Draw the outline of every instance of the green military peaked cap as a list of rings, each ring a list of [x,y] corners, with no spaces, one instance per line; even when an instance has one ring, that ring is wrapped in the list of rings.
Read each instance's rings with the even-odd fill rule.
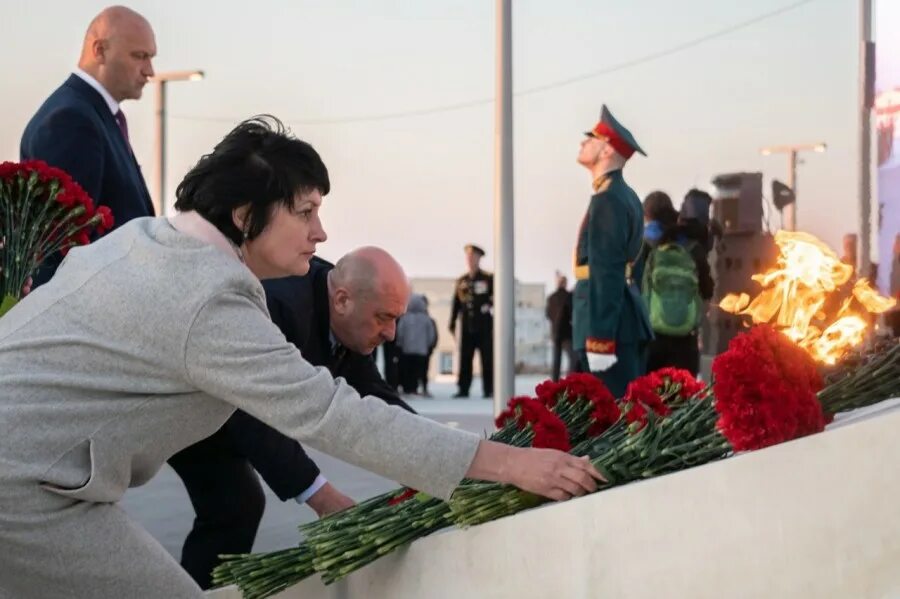
[[[613,148],[626,159],[631,157],[635,151],[645,156],[647,155],[639,145],[634,137],[629,130],[622,125],[612,114],[609,110],[606,105],[602,105],[600,120],[591,131],[585,132],[588,136],[606,139]]]

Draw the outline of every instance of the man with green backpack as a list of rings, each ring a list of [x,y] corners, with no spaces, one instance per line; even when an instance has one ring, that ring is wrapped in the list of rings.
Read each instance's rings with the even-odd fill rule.
[[[641,256],[640,278],[642,295],[648,308],[650,323],[655,336],[648,349],[648,372],[665,367],[685,368],[695,375],[699,372],[699,358],[698,331],[707,301],[712,297],[713,283],[707,258],[707,238],[705,225],[697,218],[680,218],[667,195],[662,192],[652,192],[644,201],[645,236]]]

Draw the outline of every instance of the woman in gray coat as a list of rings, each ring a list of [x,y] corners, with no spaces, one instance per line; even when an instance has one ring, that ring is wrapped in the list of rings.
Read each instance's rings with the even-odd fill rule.
[[[448,498],[463,476],[505,482],[559,500],[593,490],[598,473],[585,461],[560,452],[502,446],[387,406],[377,399],[362,397],[325,369],[310,366],[269,319],[259,279],[304,274],[318,243],[326,239],[317,211],[330,187],[326,168],[311,146],[288,135],[276,120],[255,119],[240,124],[190,171],[177,189],[177,217],[135,219],[94,244],[71,251],[52,280],[29,295],[0,321],[0,598],[64,598],[201,597],[201,591],[159,544],[127,517],[117,503],[127,488],[147,482],[171,455],[217,430],[237,407],[294,438],[340,458],[441,498]]]

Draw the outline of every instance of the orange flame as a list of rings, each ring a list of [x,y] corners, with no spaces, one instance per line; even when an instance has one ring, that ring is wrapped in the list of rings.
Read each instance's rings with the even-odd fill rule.
[[[832,365],[848,350],[864,340],[868,322],[865,312],[883,313],[896,305],[897,300],[879,295],[864,278],[855,282],[851,296],[846,299],[830,324],[826,323],[825,305],[830,296],[850,280],[853,274],[853,267],[842,263],[830,248],[812,235],[800,232],[778,231],[774,238],[780,252],[775,268],[751,277],[764,288],[751,302],[747,294],[727,294],[718,305],[725,312],[750,315],[754,323],[772,323],[820,362]],[[862,312],[851,305],[854,301],[862,307]]]

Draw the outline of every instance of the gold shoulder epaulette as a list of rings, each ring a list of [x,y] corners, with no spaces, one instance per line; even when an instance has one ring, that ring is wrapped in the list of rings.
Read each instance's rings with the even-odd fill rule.
[[[612,179],[605,174],[596,178],[593,182],[593,189],[595,194],[604,192],[608,189],[611,183]]]

